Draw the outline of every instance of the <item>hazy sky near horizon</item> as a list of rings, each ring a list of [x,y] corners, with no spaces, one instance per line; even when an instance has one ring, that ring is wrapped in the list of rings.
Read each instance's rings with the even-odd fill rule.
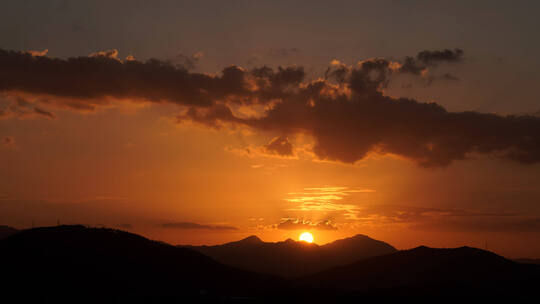
[[[483,246],[510,257],[540,257],[540,100],[538,92],[540,77],[539,1],[50,1],[3,1],[0,18],[0,223],[21,228],[60,222],[116,227],[173,243],[216,244],[255,234],[268,241],[297,238],[301,231],[310,230],[319,244],[360,233],[388,242],[401,249],[423,244],[440,247]]]

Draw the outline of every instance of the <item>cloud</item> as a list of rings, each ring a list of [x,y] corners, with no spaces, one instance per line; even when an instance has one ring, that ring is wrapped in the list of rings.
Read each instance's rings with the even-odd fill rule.
[[[183,54],[178,54],[174,60],[174,62],[178,64],[180,66],[188,70],[191,70],[195,68],[200,60],[204,57],[204,53],[200,51],[188,56],[187,56]]]
[[[34,107],[34,113],[36,113],[38,115],[44,116],[50,119],[54,119],[56,118],[54,114],[50,112],[37,107]]]
[[[276,154],[282,156],[293,156],[294,154],[293,147],[286,136],[281,136],[279,137],[275,137],[266,145],[264,145],[265,150],[269,152],[270,153]]]
[[[317,222],[312,222],[308,220],[304,220],[292,218],[288,218],[284,219],[278,224],[276,226],[277,229],[288,230],[337,230],[337,228],[333,222],[329,220],[325,220]]]
[[[426,50],[422,51],[417,54],[417,60],[427,65],[434,65],[438,64],[442,62],[462,62],[464,53],[463,50],[457,48],[453,50],[446,49],[441,51],[441,50],[430,51]]]
[[[116,50],[96,53],[91,56],[62,59],[31,55],[27,53],[0,50],[0,92],[16,94],[20,92],[42,96],[48,105],[58,104],[75,109],[93,109],[107,103],[110,98],[149,101],[157,103],[169,102],[181,106],[182,111],[177,117],[177,122],[192,121],[208,127],[241,126],[283,138],[305,134],[314,140],[312,151],[317,159],[353,164],[373,153],[394,155],[411,160],[425,167],[446,166],[457,160],[467,159],[473,154],[488,154],[526,164],[540,162],[540,118],[531,116],[510,116],[473,112],[449,112],[436,103],[425,103],[412,99],[385,96],[384,90],[394,75],[405,72],[423,77],[427,68],[446,63],[463,62],[463,50],[423,51],[400,62],[379,58],[365,60],[352,67],[337,62],[330,67],[323,78],[307,82],[304,68],[300,66],[280,67],[274,70],[265,66],[248,70],[235,66],[228,67],[218,74],[193,73],[184,68],[153,59],[143,62],[135,60],[118,60]],[[238,106],[252,107],[257,114],[251,116],[241,115],[235,110]],[[286,143],[282,146],[266,146],[284,151],[290,146]]]
[[[169,63],[153,59],[143,62],[135,60],[118,60],[118,51],[114,50],[94,53],[87,57],[61,59],[42,56],[37,57],[25,52],[20,52],[0,50],[0,92],[19,92],[56,97],[50,102],[61,103],[67,106],[91,108],[102,105],[106,98],[145,100],[156,102],[168,102],[185,105],[208,106],[231,95],[246,97],[252,96],[244,80],[245,71],[241,68],[233,66],[225,68],[220,75],[212,75],[197,73],[190,73],[184,68],[176,67]]]
[[[118,55],[118,50],[114,49],[111,50],[103,51],[92,53],[87,57],[93,58],[92,57],[98,58],[101,57],[110,59],[119,60]]]
[[[414,57],[406,57],[401,65],[398,69],[398,71],[404,73],[408,73],[416,75],[420,75],[426,73],[428,67],[433,67],[437,66],[442,63],[458,63],[463,61],[463,57],[464,53],[462,49],[458,49],[452,50],[447,49],[443,50],[439,50],[431,51],[425,50],[420,52]]]
[[[435,67],[443,63],[459,63],[463,62],[463,58],[464,52],[460,49],[451,50],[446,49],[441,51],[440,50],[430,51],[425,50],[420,52],[414,57],[407,56],[402,62],[396,63],[397,68],[393,71],[395,72],[405,74],[411,74],[425,78],[425,85],[428,86],[432,85],[436,81],[441,80],[454,81],[459,80],[459,78],[449,73],[444,73],[443,75],[439,76],[428,75],[430,67]]]
[[[160,225],[163,228],[177,229],[184,230],[214,230],[219,231],[238,230],[238,228],[233,226],[223,225],[213,225],[199,224],[191,222],[167,222],[169,223],[164,223]]]
[[[424,167],[446,166],[457,160],[467,159],[471,154],[488,154],[526,164],[540,162],[540,118],[529,116],[510,116],[473,112],[449,112],[437,103],[423,103],[412,99],[384,96],[383,89],[388,80],[388,72],[385,61],[378,61],[363,62],[359,67],[348,70],[341,68],[327,74],[333,76],[297,87],[297,91],[291,96],[284,96],[282,101],[269,109],[259,118],[239,118],[226,109],[226,105],[220,105],[220,112],[227,114],[222,116],[186,115],[181,119],[189,119],[211,126],[226,122],[245,125],[260,131],[270,131],[289,136],[302,133],[311,135],[315,140],[313,151],[318,159],[350,163],[354,163],[367,157],[370,153],[389,154],[400,156],[414,161]],[[336,84],[329,83],[330,78],[335,79]]]
[[[35,106],[33,103],[29,102],[22,98],[17,96],[13,96],[8,94],[9,95],[1,95],[0,104],[6,103],[5,107],[0,109],[0,119],[7,119],[12,117],[16,117],[20,119],[29,119],[39,117],[47,118],[52,120],[57,118],[54,114],[40,107]]]
[[[45,49],[41,51],[30,50],[25,53],[27,53],[35,57],[43,56],[47,55],[48,51],[48,49]]]

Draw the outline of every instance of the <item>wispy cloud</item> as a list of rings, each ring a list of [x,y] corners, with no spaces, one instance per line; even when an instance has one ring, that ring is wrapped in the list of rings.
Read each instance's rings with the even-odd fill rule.
[[[290,230],[337,230],[336,225],[330,220],[325,220],[314,222],[307,220],[300,219],[294,218],[284,218],[275,226],[277,229]]]
[[[294,192],[288,193],[288,197],[284,199],[285,201],[297,204],[285,209],[288,211],[307,212],[336,213],[344,215],[346,219],[355,219],[360,209],[356,204],[341,202],[343,199],[352,195],[373,193],[376,190],[363,188],[337,187],[317,187],[315,188],[304,188],[302,192]]]
[[[160,225],[160,227],[165,228],[185,230],[210,230],[223,231],[238,230],[238,228],[233,226],[225,225],[215,225],[201,224],[190,222],[168,222]]]

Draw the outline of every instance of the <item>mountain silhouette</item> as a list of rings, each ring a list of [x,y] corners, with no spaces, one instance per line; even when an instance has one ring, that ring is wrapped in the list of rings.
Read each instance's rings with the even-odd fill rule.
[[[472,295],[490,298],[497,295],[516,296],[525,296],[534,294],[540,281],[540,267],[533,265],[519,264],[488,251],[467,247],[448,249],[438,249],[422,246],[412,249],[370,258],[348,265],[337,267],[298,279],[297,283],[301,286],[317,290],[332,291],[342,295],[360,293],[365,295],[382,294],[397,296],[411,295],[415,296],[438,295]]]
[[[4,225],[0,225],[0,239],[2,239],[14,234],[18,232],[19,232],[19,230],[9,226]]]
[[[466,247],[451,249],[436,249],[423,246],[409,250],[397,251],[388,244],[360,235],[321,246],[290,240],[267,244],[254,235],[239,241],[217,246],[198,246],[202,248],[219,248],[237,261],[244,257],[251,263],[265,263],[282,271],[284,267],[294,267],[294,261],[301,264],[290,272],[295,274],[337,263],[342,266],[331,266],[320,272],[286,280],[274,276],[247,271],[225,265],[195,250],[170,245],[127,232],[105,228],[89,228],[77,225],[37,228],[20,231],[0,240],[0,259],[4,262],[2,266],[2,299],[13,298],[16,303],[143,303],[201,302],[331,303],[357,301],[381,302],[387,299],[399,300],[409,297],[416,299],[443,302],[451,298],[464,302],[507,299],[517,302],[522,299],[534,299],[540,280],[540,265],[513,262],[488,251]],[[392,252],[358,260],[358,255],[382,249]],[[342,264],[346,259],[356,259],[354,263]],[[335,259],[328,257],[333,252]]]
[[[395,248],[384,242],[372,239],[367,236],[359,234],[353,237],[339,240],[321,246],[312,243],[298,242],[291,239],[280,242],[264,242],[256,236],[251,236],[239,241],[213,246],[179,246],[196,250],[224,264],[247,270],[263,273],[278,275],[289,278],[311,274],[340,265],[344,265],[370,257],[396,252]]]
[[[3,290],[12,292],[18,295],[67,300],[71,299],[76,303],[96,297],[98,302],[106,298],[110,300],[115,297],[139,299],[144,296],[170,297],[184,299],[216,298],[242,296],[246,297],[259,295],[270,289],[279,290],[283,283],[281,279],[237,269],[223,265],[196,251],[150,240],[138,235],[122,231],[104,228],[88,228],[76,225],[28,229],[0,240],[0,257],[2,261],[8,261],[2,268],[2,276],[10,281],[2,284]]]

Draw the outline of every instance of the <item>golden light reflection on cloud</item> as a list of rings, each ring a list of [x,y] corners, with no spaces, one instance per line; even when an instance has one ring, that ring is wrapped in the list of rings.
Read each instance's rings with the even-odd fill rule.
[[[372,193],[376,190],[354,187],[316,187],[312,188],[304,188],[302,192],[294,192],[288,193],[288,197],[284,199],[286,201],[290,203],[297,203],[297,204],[287,209],[287,211],[308,212],[318,212],[322,214],[320,216],[338,213],[343,216],[345,220],[358,220],[359,218],[360,207],[353,203],[349,202],[352,195],[363,193]],[[347,201],[342,201],[347,198]]]

